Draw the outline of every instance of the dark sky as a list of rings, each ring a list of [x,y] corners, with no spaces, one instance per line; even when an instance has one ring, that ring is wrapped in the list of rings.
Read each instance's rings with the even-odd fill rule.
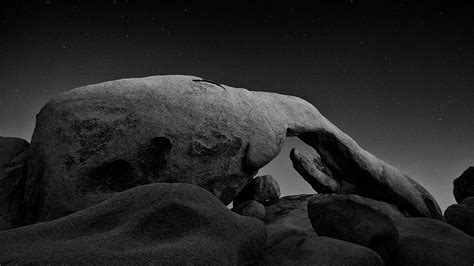
[[[230,4],[213,5],[202,3],[189,5],[175,1],[163,1],[159,4],[142,1],[46,1],[2,1],[0,15],[0,135],[21,137],[30,140],[34,128],[35,116],[43,105],[54,95],[78,86],[122,78],[167,74],[191,74],[232,86],[299,96],[314,104],[324,115],[370,152],[410,174],[433,194],[443,208],[455,202],[452,193],[452,180],[474,162],[474,104],[474,20],[466,1],[313,1],[314,6],[299,6],[290,1],[284,4],[267,1],[222,1]],[[287,153],[293,145],[302,146],[301,142],[291,139],[280,156],[261,171],[275,176],[280,182],[284,194],[312,192],[291,167]]]

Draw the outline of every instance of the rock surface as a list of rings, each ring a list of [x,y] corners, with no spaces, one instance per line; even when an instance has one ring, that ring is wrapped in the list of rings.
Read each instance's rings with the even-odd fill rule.
[[[302,152],[295,148],[293,148],[290,153],[290,158],[295,169],[311,186],[314,190],[320,193],[337,193],[341,192],[341,181],[334,178],[329,168],[323,163],[319,154],[315,151],[311,154],[306,152]]]
[[[459,229],[471,236],[474,236],[474,204],[472,205],[464,204],[464,202],[468,203],[472,200],[466,200],[467,198],[460,204],[455,204],[450,206],[446,209],[444,214],[446,222]],[[470,197],[473,198],[474,200],[474,197]]]
[[[242,203],[232,209],[232,211],[244,216],[256,218],[262,220],[265,216],[265,208],[262,204],[258,202],[253,200],[249,200]]]
[[[274,200],[279,198],[281,193],[279,186],[276,180],[270,175],[265,175],[263,176],[258,176],[251,180],[239,193],[234,199],[233,202],[234,205],[238,205],[244,202],[250,200],[254,200],[263,203],[269,200]]]
[[[327,236],[367,247],[375,251],[385,260],[396,249],[398,241],[398,232],[389,216],[382,213],[367,205],[363,204],[344,195],[328,194],[319,194],[312,197],[308,202],[308,214],[312,225],[314,229],[319,236]]]
[[[394,223],[398,230],[400,239],[397,250],[392,255],[389,261],[388,265],[402,265],[407,266],[414,265],[473,265],[474,261],[474,239],[456,228],[446,223],[432,219],[422,218],[405,218],[403,219],[395,219]]]
[[[368,248],[343,241],[326,237],[308,236],[302,236],[296,235],[285,239],[277,245],[268,250],[263,259],[258,265],[326,265],[331,266],[342,265],[368,265],[372,266],[379,265],[384,265],[383,261],[377,253]]]
[[[25,215],[24,204],[24,192],[27,175],[26,162],[26,157],[29,145],[28,141],[18,138],[4,137],[0,137],[0,231],[12,228],[21,225]]]
[[[317,236],[311,225],[307,211],[307,202],[314,194],[303,194],[299,195],[286,196],[272,202],[265,206],[265,217],[263,220],[267,226],[267,232],[268,236],[267,241],[267,249],[277,245],[281,242],[290,237],[297,236]]]
[[[56,220],[0,232],[0,262],[13,264],[118,264],[122,265],[139,264],[188,265],[241,265],[252,264],[261,257],[266,240],[266,230],[262,221],[238,215],[230,211],[210,193],[201,188],[186,184],[152,184],[129,189],[97,205]]]
[[[190,76],[155,76],[146,78],[118,80],[78,88],[58,95],[46,104],[39,113],[28,156],[28,177],[26,191],[27,223],[55,219],[96,204],[120,192],[139,185],[157,182],[191,183],[208,189],[226,205],[231,202],[239,190],[248,183],[258,170],[278,155],[286,136],[297,136],[316,150],[336,178],[347,181],[366,191],[368,196],[391,203],[415,216],[442,218],[441,211],[431,195],[417,188],[417,184],[400,171],[370,154],[318,112],[315,107],[300,98],[265,92],[255,92],[223,85]]]
[[[470,197],[474,197],[474,167],[470,167],[464,171],[461,175],[453,181],[454,188],[453,189],[453,193],[457,203],[461,203],[465,198]]]

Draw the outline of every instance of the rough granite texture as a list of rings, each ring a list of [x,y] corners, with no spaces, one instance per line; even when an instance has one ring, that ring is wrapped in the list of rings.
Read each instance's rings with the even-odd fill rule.
[[[70,264],[91,265],[115,264],[126,265],[242,265],[253,264],[263,256],[266,239],[265,225],[261,221],[236,214],[229,210],[209,192],[197,186],[186,184],[169,184],[161,183],[137,187],[117,194],[113,197],[99,204],[59,219],[0,232],[0,263],[13,265],[22,264],[35,264],[61,265]]]
[[[316,149],[324,163],[338,179],[343,179],[371,192],[370,197],[393,204],[414,216],[442,218],[441,212],[433,197],[395,167],[391,166],[359,147],[357,143],[322,116],[314,106],[300,98],[267,92],[256,92],[215,83],[191,76],[172,75],[110,81],[74,89],[56,96],[45,105],[39,113],[28,156],[28,176],[25,196],[27,212],[27,223],[52,220],[89,207],[109,198],[117,193],[139,185],[158,182],[178,182],[194,184],[205,188],[215,195],[225,204],[230,203],[242,187],[249,182],[258,170],[278,155],[286,136],[297,136]]]

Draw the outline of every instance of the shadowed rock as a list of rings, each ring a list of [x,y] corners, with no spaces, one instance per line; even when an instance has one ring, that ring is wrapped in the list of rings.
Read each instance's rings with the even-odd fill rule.
[[[456,228],[438,220],[422,218],[405,218],[401,219],[395,219],[394,223],[398,230],[399,234],[399,241],[397,250],[392,255],[387,264],[390,265],[410,266],[421,265],[473,265],[474,261],[474,239]]]
[[[265,207],[260,203],[254,200],[250,200],[242,203],[232,209],[232,211],[244,216],[256,218],[262,220],[265,216]]]
[[[254,200],[258,202],[263,203],[266,201],[278,199],[280,196],[280,189],[278,184],[276,180],[270,175],[266,175],[262,176],[258,176],[251,180],[239,193],[234,199],[233,202],[234,206],[238,206],[243,202],[250,200]]]
[[[470,197],[474,197],[474,167],[470,167],[464,171],[461,175],[453,181],[454,188],[453,189],[453,193],[457,203],[461,203],[465,198]]]
[[[314,229],[319,236],[327,236],[333,238],[342,240],[367,247],[375,251],[385,260],[387,259],[392,252],[396,249],[398,240],[398,233],[390,218],[371,207],[361,203],[343,195],[327,194],[320,194],[312,197],[308,202],[308,214]]]
[[[325,165],[320,156],[315,150],[311,153],[300,151],[294,147],[290,153],[290,158],[295,169],[311,186],[316,191],[320,193],[357,193],[357,187],[343,180],[339,180],[334,177],[330,169]]]
[[[321,115],[315,107],[300,98],[265,92],[254,92],[206,81],[193,76],[157,76],[145,78],[119,80],[82,87],[60,94],[47,103],[38,114],[28,158],[28,175],[26,197],[28,223],[54,219],[96,204],[123,190],[139,185],[156,182],[178,182],[195,184],[207,189],[227,205],[252,178],[258,170],[278,155],[286,136],[297,136],[314,148],[321,155],[321,159],[338,180],[345,180],[365,190],[370,197],[391,203],[415,216],[441,218],[441,213],[435,200],[427,193],[418,189],[416,183],[397,169],[380,160],[358,146],[357,143]]]
[[[29,143],[23,139],[7,137],[0,137],[0,230],[10,229],[21,225],[24,219],[25,212],[24,205],[24,192],[27,175],[26,162],[26,156],[28,151]]]
[[[468,234],[471,236],[474,236],[474,204],[470,201],[474,201],[474,197],[470,197],[463,200],[462,204],[455,204],[450,206],[446,209],[444,214],[446,222]]]
[[[379,255],[370,249],[351,243],[326,237],[306,236],[295,235],[285,239],[277,245],[269,249],[262,260],[258,265],[286,265],[290,266],[295,265],[325,265],[329,266],[362,265],[370,266],[385,265]]]
[[[281,242],[290,237],[297,236],[317,236],[310,222],[307,211],[307,202],[314,195],[301,194],[303,195],[298,195],[286,196],[272,202],[271,202],[265,206],[265,217],[263,220],[267,226],[267,232],[268,236],[267,241],[267,249],[277,245]]]
[[[0,232],[0,263],[23,264],[113,264],[127,265],[134,264],[187,265],[242,265],[253,264],[262,256],[266,240],[266,231],[263,222],[236,214],[229,210],[209,192],[196,186],[187,184],[165,184],[161,183],[142,186],[125,191],[97,205],[56,220]]]

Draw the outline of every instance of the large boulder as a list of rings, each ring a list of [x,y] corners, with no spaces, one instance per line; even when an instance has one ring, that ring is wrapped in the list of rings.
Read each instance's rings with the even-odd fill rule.
[[[166,184],[162,183],[140,186],[117,194],[113,197],[97,205],[56,220],[18,228],[0,232],[0,262],[13,264],[118,264],[122,265],[139,264],[184,265],[241,265],[254,264],[263,255],[266,239],[266,230],[263,222],[256,219],[244,217],[230,211],[209,192],[194,185],[182,184]]]
[[[309,199],[315,195],[311,194],[304,194],[300,195],[296,195],[286,196],[269,203],[265,207],[265,216],[263,220],[267,226],[267,232],[268,236],[267,241],[267,249],[277,245],[284,240],[290,237],[297,236],[317,236],[311,224],[307,211],[307,204]]]
[[[249,200],[239,204],[239,205],[233,208],[232,207],[232,211],[244,216],[256,218],[262,220],[265,216],[265,208],[262,204],[258,202],[253,200]]]
[[[392,252],[396,249],[398,241],[398,233],[390,217],[369,206],[344,195],[328,194],[319,194],[312,197],[308,202],[308,214],[313,227],[316,232],[320,236],[325,236],[353,243],[367,247],[378,253],[383,259],[387,259]]]
[[[461,203],[465,198],[470,197],[474,197],[474,167],[470,167],[464,171],[460,176],[453,181],[453,193],[457,203]]]
[[[253,200],[257,201],[261,203],[268,201],[274,200],[279,198],[281,193],[279,186],[276,180],[270,175],[265,175],[261,176],[258,176],[251,180],[238,194],[233,201],[234,206],[238,205],[246,201]]]
[[[351,243],[326,237],[318,237],[313,228],[309,219],[307,209],[308,202],[315,194],[301,194],[281,197],[277,200],[267,203],[264,221],[266,223],[268,236],[267,241],[267,251],[263,259],[259,265],[383,265],[383,262],[379,255],[370,249]]]
[[[384,265],[383,261],[377,253],[368,248],[351,243],[326,237],[308,236],[295,235],[285,239],[272,248],[268,249],[263,259],[258,265],[286,265],[290,266],[295,265],[324,265],[331,266],[360,265],[369,266]]]
[[[6,167],[11,164],[12,161],[27,150],[29,146],[29,144],[27,141],[20,138],[12,137],[0,137],[0,169],[2,169]]]
[[[56,96],[43,107],[38,115],[28,158],[28,176],[26,192],[27,216],[29,223],[54,219],[88,207],[111,197],[116,193],[138,185],[156,182],[190,183],[206,188],[227,205],[252,178],[258,170],[278,155],[286,136],[297,136],[316,149],[324,162],[335,176],[372,192],[370,197],[391,203],[415,216],[438,218],[442,216],[436,201],[429,194],[419,190],[408,176],[362,149],[357,143],[321,115],[315,107],[300,98],[265,92],[255,92],[223,85],[190,76],[155,76],[145,78],[117,80],[74,89]]]
[[[444,214],[446,222],[461,230],[470,236],[474,236],[474,205],[469,201],[474,201],[474,197],[469,197],[473,199],[471,200],[467,198],[460,204],[455,204],[450,206],[446,209]],[[472,205],[467,205],[470,203]]]
[[[401,265],[405,266],[416,265],[474,265],[474,239],[456,228],[446,223],[437,220],[424,218],[403,218],[401,219],[395,219],[394,223],[398,230],[400,239],[397,250],[392,255],[389,261],[388,265]]]
[[[24,204],[24,192],[27,175],[26,162],[29,143],[23,139],[10,137],[0,137],[0,230],[4,230],[16,227],[22,224],[25,215]]]

